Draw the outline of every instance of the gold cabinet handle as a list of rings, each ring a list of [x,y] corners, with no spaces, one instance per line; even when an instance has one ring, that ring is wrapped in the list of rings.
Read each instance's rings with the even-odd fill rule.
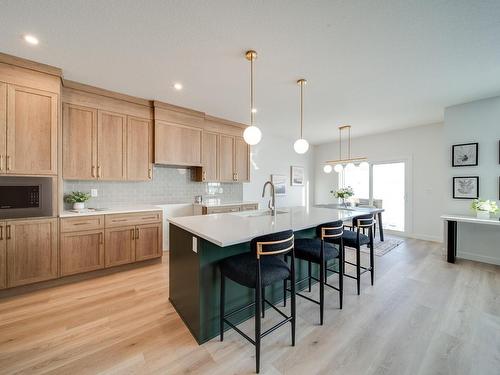
[[[3,226],[0,226],[0,240],[3,240]]]
[[[202,171],[202,181],[205,181],[206,179],[206,171]]]
[[[139,239],[139,233],[140,233],[138,228],[136,228],[135,232],[136,230],[136,234],[135,238],[138,239]]]
[[[3,155],[0,154],[0,171],[4,170],[3,169]]]
[[[100,178],[101,178],[101,167],[99,164],[97,167],[97,177]]]
[[[134,236],[134,229],[131,229],[131,239],[134,240],[135,239]]]
[[[96,166],[92,165],[91,170],[91,177],[96,177],[95,172],[95,167]]]
[[[151,179],[152,177],[152,168],[149,168],[148,171],[148,178]]]
[[[11,225],[7,225],[6,228],[6,239],[9,240],[11,239]]]
[[[8,154],[6,157],[6,168],[8,171],[11,170],[11,158]]]
[[[101,231],[99,234],[99,244],[103,244],[103,234]]]

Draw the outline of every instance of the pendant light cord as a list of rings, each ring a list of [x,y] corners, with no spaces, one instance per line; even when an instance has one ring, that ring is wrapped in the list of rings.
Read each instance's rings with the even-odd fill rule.
[[[251,94],[250,92],[251,100],[251,126],[255,125],[254,124],[254,115],[255,117],[254,108],[254,67],[253,62],[254,60],[253,55],[250,60],[251,66]]]
[[[300,106],[301,110],[300,127],[300,138],[303,139],[303,88],[304,82],[301,82],[300,87]]]

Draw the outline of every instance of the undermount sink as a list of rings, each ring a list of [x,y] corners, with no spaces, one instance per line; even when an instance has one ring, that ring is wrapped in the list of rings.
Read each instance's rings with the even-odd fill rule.
[[[270,210],[261,211],[257,211],[253,210],[255,211],[246,211],[231,213],[234,215],[245,217],[252,217],[267,216],[271,216],[272,214]],[[287,211],[277,210],[275,215],[285,214],[290,213]]]

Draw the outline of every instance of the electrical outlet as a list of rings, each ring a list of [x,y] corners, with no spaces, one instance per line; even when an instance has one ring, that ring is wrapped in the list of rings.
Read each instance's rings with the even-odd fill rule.
[[[198,252],[197,245],[197,238],[193,236],[192,239],[192,251],[196,253]]]
[[[91,189],[90,192],[91,197],[98,197],[98,190],[96,189]]]

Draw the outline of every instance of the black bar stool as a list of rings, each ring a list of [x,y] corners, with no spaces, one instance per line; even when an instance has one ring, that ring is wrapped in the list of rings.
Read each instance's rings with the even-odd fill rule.
[[[323,325],[324,309],[324,289],[325,285],[339,292],[339,299],[340,309],[342,309],[343,297],[343,255],[344,255],[342,238],[343,230],[343,223],[341,219],[340,221],[331,222],[320,225],[316,228],[316,234],[317,238],[312,239],[306,238],[294,240],[295,258],[304,260],[308,262],[308,276],[304,279],[297,281],[298,284],[308,279],[310,293],[311,289],[311,280],[319,281],[320,293],[320,297],[319,301],[313,299],[301,293],[296,292],[297,295],[312,302],[320,305],[320,324]],[[337,287],[327,283],[328,272],[339,273],[339,286]],[[311,263],[319,265],[319,280],[311,275]],[[327,268],[328,262],[338,259],[339,270],[337,271],[332,268]],[[286,306],[287,286],[287,279],[284,282],[284,303]],[[335,239],[339,241],[339,249],[332,243]]]
[[[295,346],[295,335],[296,313],[295,297],[294,238],[293,231],[290,230],[254,238],[250,244],[251,252],[228,257],[220,262],[221,279],[220,310],[220,340],[223,341],[225,323],[231,327],[256,347],[256,372],[259,373],[260,367],[260,344],[263,337],[289,322],[291,323],[292,346]],[[225,281],[226,277],[239,284],[255,290],[255,301],[225,315]],[[287,316],[280,310],[265,298],[265,287],[291,277],[292,282],[291,299],[291,315]],[[255,305],[255,337],[254,341],[227,319],[233,315]],[[261,334],[261,313],[264,318],[264,312],[265,302],[285,318]],[[286,263],[282,255],[290,253],[292,260],[291,267]]]
[[[344,276],[357,280],[357,294],[360,295],[360,285],[361,275],[367,272],[371,272],[371,285],[374,284],[374,232],[375,219],[373,214],[366,214],[354,217],[352,221],[352,230],[344,230],[342,237],[344,246],[352,247],[356,249],[356,263],[349,262],[344,259],[344,263],[352,265],[356,267],[356,276],[346,274],[344,268]],[[370,263],[369,267],[361,266],[360,249],[364,245],[368,245],[370,250]],[[368,229],[368,235],[360,232]],[[341,243],[337,238],[334,242]]]

